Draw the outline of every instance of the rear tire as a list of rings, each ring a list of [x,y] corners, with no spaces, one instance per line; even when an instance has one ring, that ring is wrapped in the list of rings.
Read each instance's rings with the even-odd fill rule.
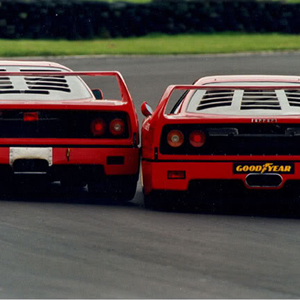
[[[144,208],[149,209],[161,211],[168,211],[172,210],[172,206],[173,202],[172,196],[170,192],[162,191],[157,191],[155,190],[148,194],[144,194]]]
[[[75,179],[75,180],[66,179],[62,179],[60,182],[62,187],[65,188],[69,189],[78,188],[82,188],[86,185],[86,181],[85,183],[84,181]]]

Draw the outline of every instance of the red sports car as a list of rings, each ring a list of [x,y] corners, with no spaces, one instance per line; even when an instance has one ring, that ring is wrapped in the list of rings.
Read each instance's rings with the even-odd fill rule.
[[[142,169],[143,189],[146,201],[153,202],[156,198],[157,192],[172,191],[201,191],[200,186],[205,187],[209,184],[240,185],[247,189],[280,189],[288,184],[300,182],[300,77],[288,76],[252,76],[219,76],[205,77],[197,81],[192,85],[179,85],[169,86],[166,90],[154,113],[145,101],[142,105],[142,112],[146,117],[142,126]],[[166,109],[172,93],[176,90],[181,90],[182,95],[170,111]]]
[[[47,62],[11,61],[0,61],[0,166],[1,182],[17,182],[25,178],[42,178],[51,181],[59,181],[66,186],[87,185],[90,192],[126,200],[132,199],[135,193],[139,170],[139,143],[138,120],[132,99],[125,83],[120,73],[114,71],[110,72],[87,71],[83,72],[74,72],[59,64]],[[81,77],[83,77],[92,76],[91,80],[98,81],[101,77],[116,78],[120,98],[107,99],[100,89],[91,90]]]

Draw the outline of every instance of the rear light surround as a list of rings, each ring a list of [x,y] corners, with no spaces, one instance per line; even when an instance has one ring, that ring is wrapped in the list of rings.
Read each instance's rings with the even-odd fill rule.
[[[114,136],[119,136],[123,134],[125,130],[125,123],[122,119],[118,118],[114,119],[110,122],[110,133]]]
[[[39,120],[39,113],[37,112],[24,112],[23,115],[23,121],[26,122],[34,122]]]
[[[204,132],[200,130],[195,130],[191,132],[189,136],[189,140],[190,144],[194,147],[198,147],[198,148],[203,146],[204,145],[206,140],[206,136]]]
[[[180,155],[184,158],[187,158],[186,155],[209,156],[224,156],[261,155],[272,155],[276,156],[283,155],[299,155],[300,151],[300,135],[290,133],[300,132],[300,124],[296,122],[288,123],[253,123],[221,122],[219,123],[206,120],[196,121],[195,119],[195,123],[168,123],[163,125],[160,137],[159,148],[159,153],[163,155]],[[171,147],[167,142],[167,134],[174,129],[180,130],[185,135],[185,141],[183,145],[177,148]],[[189,141],[189,135],[196,130],[204,131],[206,138],[204,145],[200,147],[193,147]]]
[[[69,138],[88,139],[127,139],[131,137],[131,121],[129,115],[126,111],[78,110],[60,110],[56,109],[52,110],[44,109],[33,110],[25,109],[5,109],[0,111],[0,138],[61,138],[65,139]],[[122,120],[124,125],[121,131],[119,131],[119,135],[115,135],[110,132],[110,124],[114,119]]]
[[[206,135],[204,131],[197,129],[195,130],[191,129],[187,131],[187,130],[172,129],[170,128],[167,133],[165,130],[165,134],[167,134],[166,138],[168,146],[172,147],[173,148],[186,147],[188,143],[188,145],[193,147],[194,148],[199,148],[203,146],[205,144],[206,140]],[[162,137],[166,136],[163,133]]]
[[[181,146],[184,142],[184,137],[183,133],[179,130],[172,130],[168,133],[167,138],[167,142],[169,145],[170,146],[176,148]]]
[[[206,151],[207,145],[209,145],[211,139],[209,133],[206,129],[205,124],[165,124],[162,129],[160,140],[159,152],[162,154],[180,154],[184,155],[189,154],[200,154],[204,151]],[[179,139],[180,143],[178,143],[173,147],[171,141],[171,137],[176,134],[181,137]]]
[[[107,126],[104,120],[100,118],[96,119],[91,122],[91,130],[93,134],[93,135],[98,137],[103,135],[104,134],[106,130],[106,126]]]

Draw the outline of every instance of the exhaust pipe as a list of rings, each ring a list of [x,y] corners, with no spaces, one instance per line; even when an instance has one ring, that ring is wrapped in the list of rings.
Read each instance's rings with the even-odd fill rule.
[[[280,174],[266,173],[262,174],[253,173],[249,174],[248,174],[245,180],[246,183],[249,187],[254,188],[265,188],[269,187],[272,188],[279,187],[282,183],[283,179],[281,175]]]

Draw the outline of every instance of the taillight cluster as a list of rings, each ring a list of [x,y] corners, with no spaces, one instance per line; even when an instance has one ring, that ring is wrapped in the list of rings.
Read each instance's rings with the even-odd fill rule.
[[[121,119],[113,119],[110,123],[109,130],[110,128],[110,133],[115,136],[118,136],[124,133],[125,129],[125,124],[123,120]]]
[[[167,135],[167,141],[168,145],[175,148],[179,147],[184,143],[185,137],[183,133],[179,130],[171,130]],[[200,130],[194,130],[188,135],[190,145],[197,148],[201,147],[205,144],[206,138],[206,136],[204,132]]]
[[[104,134],[106,130],[106,124],[103,119],[97,119],[93,121],[92,120],[91,126],[91,130],[94,136],[100,136]]]
[[[179,147],[183,144],[184,140],[184,136],[182,132],[178,130],[173,130],[169,132],[167,136],[167,140],[168,144],[172,147]]]
[[[120,136],[124,133],[125,129],[125,123],[122,119],[118,118],[116,118],[112,120],[107,124],[103,119],[99,118],[94,120],[91,123],[91,131],[95,137],[99,137],[105,134],[109,129],[109,133],[115,137]]]

